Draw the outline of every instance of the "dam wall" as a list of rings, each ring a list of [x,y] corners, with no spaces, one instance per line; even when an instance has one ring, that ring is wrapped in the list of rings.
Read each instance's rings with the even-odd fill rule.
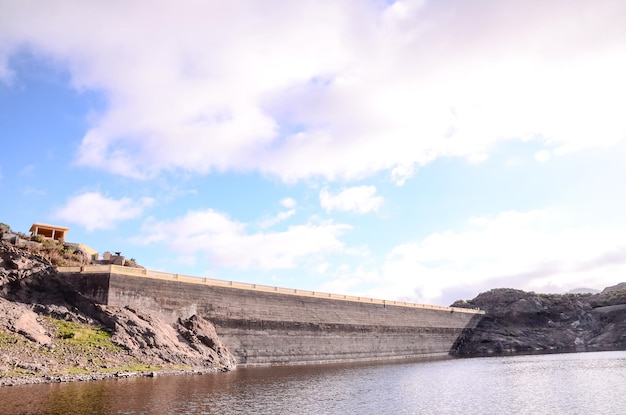
[[[446,307],[431,306],[337,295],[197,278],[111,266],[103,272],[101,267],[85,267],[78,269],[59,268],[59,274],[82,294],[101,304],[109,306],[127,306],[157,315],[170,323],[195,314],[213,322],[221,340],[237,358],[239,365],[299,364],[407,358],[430,358],[447,356],[464,329],[473,328],[482,316],[480,311]]]

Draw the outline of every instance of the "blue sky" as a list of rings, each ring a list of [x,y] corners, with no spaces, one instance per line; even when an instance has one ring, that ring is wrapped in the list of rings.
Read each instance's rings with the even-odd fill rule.
[[[476,1],[356,1],[292,2],[191,2],[0,1],[0,220],[25,233],[34,221],[69,226],[68,240],[84,243],[99,251],[120,251],[150,269],[296,288],[445,305],[500,286],[543,292],[562,292],[581,287],[600,289],[626,280],[626,162],[626,4],[622,1]]]

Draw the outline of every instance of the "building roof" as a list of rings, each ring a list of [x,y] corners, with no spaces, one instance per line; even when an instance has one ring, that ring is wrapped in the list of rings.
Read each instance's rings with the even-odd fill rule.
[[[70,228],[61,226],[39,223],[34,223],[29,230],[30,232],[34,232],[36,228],[41,229],[48,229],[57,231],[62,231],[66,232],[70,230],[68,229]]]

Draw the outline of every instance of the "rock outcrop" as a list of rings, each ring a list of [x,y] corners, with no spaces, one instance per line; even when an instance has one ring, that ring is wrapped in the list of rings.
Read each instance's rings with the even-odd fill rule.
[[[620,284],[614,287],[610,287],[597,294],[539,294],[511,289],[496,289],[480,294],[472,300],[454,302],[453,307],[477,307],[485,310],[486,314],[474,329],[465,333],[456,344],[452,354],[463,356],[533,352],[600,350],[614,348],[626,348],[626,284]]]
[[[227,371],[235,368],[235,358],[221,342],[212,323],[197,315],[170,325],[155,317],[130,308],[108,307],[95,304],[82,296],[56,275],[55,268],[44,258],[4,241],[0,241],[0,385],[61,379],[72,380],[72,376],[83,379],[87,373],[98,379],[136,368],[147,369],[152,375],[156,370],[199,371]],[[80,331],[107,335],[107,344],[90,343],[88,339],[72,339],[75,332],[59,333],[60,322],[74,323],[86,327]]]
[[[151,362],[155,364],[168,364],[181,366],[204,367],[208,365],[226,371],[234,369],[236,365],[235,358],[227,349],[220,340],[213,325],[208,321],[195,315],[185,320],[179,319],[175,325],[170,325],[155,317],[130,308],[107,307],[103,309],[104,316],[100,319],[106,322],[107,326],[113,328],[112,342],[122,347],[145,362]]]

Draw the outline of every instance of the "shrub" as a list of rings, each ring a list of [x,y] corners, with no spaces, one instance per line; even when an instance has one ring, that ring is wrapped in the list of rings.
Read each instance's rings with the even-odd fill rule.
[[[45,238],[40,235],[32,235],[30,238],[31,241],[36,242],[42,243],[44,242]]]
[[[6,233],[10,233],[11,231],[11,230],[10,226],[4,223],[0,222],[0,234]]]

